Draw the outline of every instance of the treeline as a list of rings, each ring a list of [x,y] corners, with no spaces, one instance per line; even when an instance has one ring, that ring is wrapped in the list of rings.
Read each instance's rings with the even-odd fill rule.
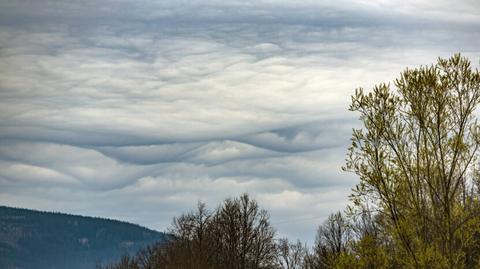
[[[388,236],[381,227],[380,220],[366,212],[361,215],[348,217],[340,212],[330,215],[326,221],[318,228],[314,247],[310,249],[300,241],[292,242],[285,238],[277,238],[275,231],[269,220],[269,215],[266,210],[260,209],[257,202],[245,194],[239,197],[227,199],[214,211],[208,210],[203,202],[198,204],[195,210],[175,218],[169,230],[169,236],[166,240],[141,250],[134,256],[125,256],[117,263],[97,268],[110,269],[217,269],[223,268],[240,269],[312,269],[335,268],[389,268],[395,263],[388,255],[394,251],[393,247]]]
[[[335,261],[338,255],[346,250],[347,239],[346,222],[340,213],[331,216],[324,226],[320,227],[315,251],[309,251],[306,246],[299,241],[292,243],[287,238],[276,239],[275,231],[269,220],[269,215],[266,210],[260,209],[256,201],[245,194],[237,198],[226,199],[215,211],[209,211],[203,203],[199,203],[195,210],[175,218],[169,231],[170,237],[165,241],[144,249],[135,256],[124,256],[119,262],[102,268],[109,269],[132,269],[209,268],[215,269],[226,268],[238,269],[251,268],[286,268],[290,269],[301,268],[324,268]],[[337,233],[339,227],[341,233]]]
[[[218,209],[211,213],[201,203],[195,211],[175,219],[168,242],[144,250],[135,257],[127,257],[109,268],[226,268],[231,269],[288,268],[480,268],[480,127],[476,117],[480,100],[480,72],[472,67],[469,60],[457,54],[449,59],[439,59],[435,65],[405,70],[393,84],[380,84],[367,94],[359,88],[353,97],[350,110],[358,113],[363,128],[354,129],[344,169],[358,175],[360,182],[353,190],[351,197],[352,205],[342,213],[333,214],[318,229],[315,246],[310,251],[300,242],[292,243],[285,239],[276,239],[274,230],[268,220],[268,214],[246,195],[233,199],[227,199]]]
[[[169,232],[171,236],[168,240],[140,251],[136,257],[125,257],[117,264],[105,268],[247,268],[273,268],[277,258],[277,245],[275,239],[275,231],[271,225],[267,211],[260,209],[256,201],[252,200],[247,194],[237,198],[227,199],[213,212],[207,209],[203,203],[199,203],[196,210],[175,218]]]

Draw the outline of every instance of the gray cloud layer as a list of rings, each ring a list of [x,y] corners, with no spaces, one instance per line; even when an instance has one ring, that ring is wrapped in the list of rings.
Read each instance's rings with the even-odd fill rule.
[[[281,234],[311,240],[316,226],[328,213],[344,207],[350,189],[358,179],[340,171],[352,127],[357,126],[355,116],[347,111],[350,95],[359,85],[368,88],[379,82],[390,81],[405,67],[433,63],[438,56],[447,57],[455,52],[460,52],[478,62],[480,33],[480,5],[475,1],[435,1],[286,1],[281,3],[266,1],[102,1],[16,1],[0,3],[0,203],[11,205],[121,218],[159,229],[165,229],[173,216],[191,208],[199,198],[213,206],[227,196],[249,192],[272,212],[272,217]]]

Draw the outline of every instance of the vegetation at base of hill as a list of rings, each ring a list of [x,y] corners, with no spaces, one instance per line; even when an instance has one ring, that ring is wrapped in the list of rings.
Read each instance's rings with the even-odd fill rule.
[[[435,65],[405,70],[393,84],[379,84],[369,94],[358,88],[352,99],[350,110],[359,113],[363,129],[354,129],[344,169],[359,176],[361,182],[353,189],[351,197],[352,204],[345,212],[332,214],[318,229],[315,246],[310,251],[301,243],[291,243],[285,239],[275,239],[275,233],[268,220],[268,214],[246,195],[233,199],[227,199],[213,214],[200,203],[197,210],[174,219],[171,231],[173,237],[166,244],[149,247],[133,257],[126,256],[118,262],[106,267],[110,269],[131,268],[185,268],[223,268],[238,269],[275,268],[307,268],[480,268],[480,174],[479,165],[480,127],[475,116],[480,99],[480,74],[465,57],[455,55],[449,59],[439,59]]]
[[[49,269],[59,269],[68,268],[73,269],[94,268],[96,264],[113,262],[125,254],[134,254],[140,249],[159,241],[165,241],[164,234],[129,223],[112,220],[97,218],[77,216],[66,214],[44,212],[0,206],[0,268]]]

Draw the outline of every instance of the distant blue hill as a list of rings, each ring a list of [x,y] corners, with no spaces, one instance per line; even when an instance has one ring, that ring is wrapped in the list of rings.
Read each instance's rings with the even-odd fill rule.
[[[94,268],[99,264],[105,264],[118,259],[124,254],[132,254],[141,248],[154,243],[163,241],[167,238],[165,234],[130,223],[106,219],[45,212],[0,206],[0,269],[81,269]]]

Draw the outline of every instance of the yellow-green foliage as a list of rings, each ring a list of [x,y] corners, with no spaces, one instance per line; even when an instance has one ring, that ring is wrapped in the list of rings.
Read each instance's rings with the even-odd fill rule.
[[[388,256],[386,251],[384,248],[377,245],[376,239],[371,236],[365,236],[358,241],[354,243],[353,251],[348,253],[344,253],[337,258],[337,263],[335,268],[340,269],[354,268],[357,269],[369,269],[371,268],[386,269],[391,267],[392,263]]]
[[[363,128],[354,130],[345,169],[356,173],[361,178],[352,195],[352,200],[357,208],[363,209],[373,204],[383,220],[384,229],[388,232],[395,255],[395,266],[405,268],[472,268],[478,260],[480,216],[477,166],[480,143],[480,127],[477,123],[475,112],[480,101],[480,73],[472,68],[469,60],[457,54],[449,59],[439,59],[435,65],[405,70],[392,86],[388,84],[381,84],[368,93],[359,88],[352,98],[351,110],[359,113]],[[369,258],[372,250],[365,241],[359,241],[361,253]],[[371,261],[366,257],[365,264]]]

